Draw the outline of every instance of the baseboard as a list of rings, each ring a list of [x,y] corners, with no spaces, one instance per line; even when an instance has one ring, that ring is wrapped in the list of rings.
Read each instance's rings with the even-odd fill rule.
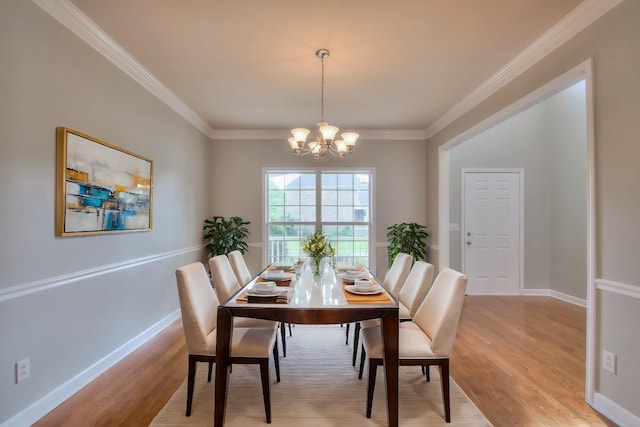
[[[529,296],[549,296],[572,304],[581,306],[583,307],[587,307],[587,303],[586,299],[579,298],[571,295],[549,289],[522,289],[522,295]]]
[[[617,424],[623,427],[640,426],[640,418],[598,392],[594,392],[593,404],[592,407]]]
[[[559,292],[558,291],[550,290],[550,295],[555,298],[572,304],[581,306],[586,308],[587,307],[587,303],[586,299],[579,298],[574,296]]]
[[[31,425],[37,421],[107,370],[146,342],[176,320],[181,316],[180,310],[176,310],[161,320],[91,366],[58,387],[34,403],[0,425],[0,427],[21,427]]]

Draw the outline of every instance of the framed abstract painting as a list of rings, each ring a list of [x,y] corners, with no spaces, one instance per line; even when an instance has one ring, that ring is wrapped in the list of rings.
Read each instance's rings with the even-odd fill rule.
[[[111,233],[145,231],[152,230],[153,161],[135,153],[69,128],[59,127],[56,131],[57,155],[56,181],[57,185],[56,210],[56,236],[72,236]]]

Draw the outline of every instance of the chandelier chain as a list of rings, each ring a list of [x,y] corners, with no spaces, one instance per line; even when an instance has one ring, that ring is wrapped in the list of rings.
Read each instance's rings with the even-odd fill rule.
[[[325,79],[324,74],[324,56],[321,56],[322,71],[321,78],[321,122],[324,122],[324,83]]]

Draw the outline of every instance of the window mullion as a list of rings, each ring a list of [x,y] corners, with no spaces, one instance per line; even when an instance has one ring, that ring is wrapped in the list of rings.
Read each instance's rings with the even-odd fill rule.
[[[315,228],[316,232],[322,231],[322,171],[316,171],[316,221]]]

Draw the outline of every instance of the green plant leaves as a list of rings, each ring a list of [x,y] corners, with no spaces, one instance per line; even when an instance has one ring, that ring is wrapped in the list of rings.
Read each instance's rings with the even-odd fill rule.
[[[245,221],[240,217],[235,216],[228,219],[220,216],[215,216],[209,219],[205,219],[203,228],[204,233],[203,238],[210,257],[222,254],[227,254],[234,250],[238,250],[244,254],[248,248],[246,241],[249,235],[249,229],[245,226],[251,223],[249,221]]]
[[[388,251],[388,259],[390,266],[398,253],[406,253],[410,255],[416,260],[425,260],[429,249],[427,241],[429,235],[426,226],[416,223],[400,223],[389,226],[387,229]]]

